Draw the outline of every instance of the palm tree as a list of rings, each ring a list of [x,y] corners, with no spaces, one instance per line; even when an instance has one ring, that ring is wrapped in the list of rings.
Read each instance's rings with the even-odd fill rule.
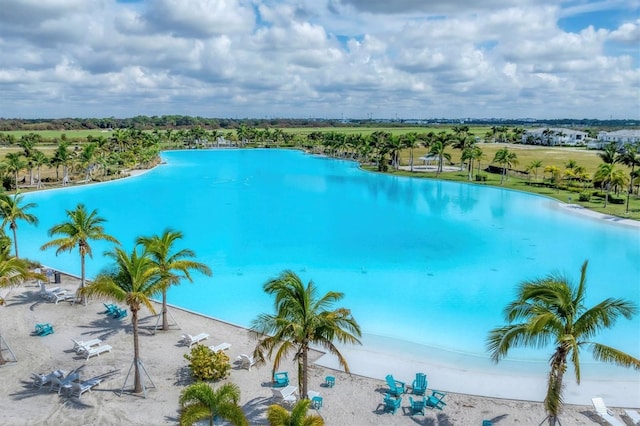
[[[84,288],[86,275],[85,270],[85,259],[86,255],[92,258],[92,251],[88,241],[95,240],[102,240],[114,243],[119,245],[119,241],[110,235],[106,234],[102,225],[106,220],[98,215],[95,209],[89,213],[83,204],[78,204],[74,210],[67,210],[66,213],[69,221],[55,225],[47,232],[50,237],[58,235],[62,235],[62,237],[50,241],[42,246],[40,250],[45,250],[51,247],[57,247],[56,254],[67,251],[69,252],[78,247],[81,260],[81,280],[80,289]],[[85,298],[82,296],[82,303],[85,304]]]
[[[609,193],[612,186],[623,183],[625,180],[621,170],[616,169],[615,165],[612,163],[603,163],[598,166],[598,168],[594,174],[594,182],[600,182],[601,186],[605,188],[605,197],[604,208],[606,208],[609,197]]]
[[[264,291],[275,298],[275,315],[261,314],[252,323],[251,329],[259,340],[254,351],[254,357],[260,363],[265,361],[265,353],[270,359],[273,355],[273,372],[275,372],[282,361],[290,351],[295,350],[295,359],[298,364],[298,376],[299,386],[302,390],[301,395],[306,398],[307,394],[308,368],[308,354],[310,343],[320,346],[337,356],[340,365],[349,373],[348,363],[334,344],[334,340],[343,343],[360,343],[359,338],[361,334],[360,328],[348,309],[344,308],[328,310],[334,302],[341,300],[345,294],[338,292],[329,292],[319,298],[317,288],[311,280],[305,288],[298,275],[287,269],[278,277],[264,284]]]
[[[39,278],[39,276],[35,275],[29,271],[29,263],[16,257],[10,257],[7,251],[3,251],[0,255],[0,288],[12,287],[20,284],[24,281],[35,276]],[[0,351],[0,366],[6,362],[2,355],[2,351]],[[4,303],[4,299],[0,299],[1,302]]]
[[[450,135],[445,132],[440,132],[432,138],[432,142],[431,144],[429,153],[436,156],[438,160],[438,166],[436,174],[436,178],[443,171],[443,167],[444,159],[451,162],[451,157],[450,153],[447,153],[446,150],[451,143]]]
[[[50,164],[49,159],[44,153],[36,149],[32,154],[32,161],[37,170],[37,180],[36,189],[40,189],[42,187],[41,178],[41,166]]]
[[[140,364],[138,328],[138,313],[143,305],[147,307],[151,313],[156,314],[150,300],[160,294],[164,286],[158,269],[147,252],[142,245],[136,245],[129,254],[119,247],[115,247],[113,251],[105,253],[105,256],[112,258],[116,263],[113,267],[102,272],[96,277],[93,282],[78,291],[83,298],[92,296],[109,299],[126,304],[130,308],[134,346],[134,358],[133,363],[135,367],[134,380],[134,393],[139,393],[143,391],[140,372]]]
[[[145,246],[151,258],[160,272],[161,278],[165,286],[162,290],[162,330],[169,330],[167,318],[167,297],[166,292],[169,286],[178,284],[183,277],[192,282],[193,282],[189,271],[194,270],[209,276],[213,275],[210,269],[207,265],[188,259],[196,256],[192,250],[184,249],[174,252],[176,242],[184,236],[181,232],[167,229],[160,235],[156,235],[149,237],[139,237],[136,242]]]
[[[216,418],[221,418],[236,426],[244,426],[249,424],[242,410],[238,405],[240,398],[240,389],[236,384],[230,383],[226,383],[216,390],[212,389],[211,386],[203,382],[199,382],[189,386],[182,391],[179,402],[181,406],[179,420],[180,426],[190,426],[203,420],[209,419],[209,425],[213,425]]]
[[[405,148],[409,148],[410,160],[410,171],[413,172],[414,160],[414,149],[419,147],[421,143],[418,139],[418,134],[415,132],[411,132],[403,135],[402,140]]]
[[[595,334],[604,329],[612,327],[620,316],[630,319],[637,311],[637,307],[631,302],[623,299],[608,298],[590,308],[585,307],[586,295],[586,276],[588,261],[582,265],[580,280],[576,286],[563,275],[555,274],[521,283],[516,300],[507,305],[504,312],[508,324],[490,331],[488,339],[488,349],[494,362],[498,362],[505,357],[511,348],[528,346],[539,347],[551,344],[556,348],[550,359],[547,393],[544,403],[550,425],[555,425],[562,408],[563,400],[562,396],[563,378],[569,358],[574,369],[577,384],[580,384],[580,366],[579,357],[581,348],[589,348],[594,359],[640,370],[640,360],[611,347],[591,341]]]
[[[533,160],[527,167],[527,171],[533,170],[534,172],[536,182],[538,178],[538,171],[541,166],[542,168],[542,161],[540,160]]]
[[[2,218],[2,223],[0,226],[5,227],[8,223],[11,230],[12,230],[15,253],[16,258],[19,258],[17,234],[17,221],[22,220],[30,224],[37,225],[38,223],[38,218],[34,215],[26,211],[37,206],[35,203],[22,204],[24,196],[16,192],[14,196],[7,194],[0,194],[0,218]]]
[[[616,162],[617,158],[617,146],[613,141],[604,147],[602,152],[598,153],[598,155],[604,163],[608,164],[612,164]]]
[[[15,187],[16,193],[18,190],[18,176],[20,171],[26,167],[26,162],[21,159],[21,153],[11,152],[13,153],[8,153],[5,157],[5,162],[8,171],[14,174],[15,183]]]
[[[322,417],[318,415],[307,415],[307,412],[312,402],[307,399],[302,399],[295,404],[291,412],[279,405],[272,405],[267,408],[267,419],[269,422],[270,426],[324,426],[324,421]]]
[[[640,157],[638,153],[638,147],[634,145],[627,144],[623,153],[619,155],[618,162],[619,162],[631,168],[630,175],[630,181],[628,190],[627,194],[626,207],[626,213],[630,212],[629,211],[629,205],[630,197],[633,191],[635,174],[635,166],[640,166]]]
[[[502,167],[501,182],[502,186],[504,179],[507,170],[513,166],[518,164],[517,158],[517,154],[508,150],[505,146],[497,151],[494,157],[493,162],[500,164]]]

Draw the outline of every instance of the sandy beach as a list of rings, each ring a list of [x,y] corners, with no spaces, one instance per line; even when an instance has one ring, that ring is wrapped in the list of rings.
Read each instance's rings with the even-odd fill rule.
[[[171,330],[152,333],[158,317],[141,310],[141,356],[149,377],[143,376],[148,396],[130,394],[132,376],[124,383],[133,358],[132,330],[129,316],[119,321],[105,315],[103,301],[91,300],[87,306],[73,305],[69,302],[50,303],[40,296],[40,287],[33,281],[16,288],[2,290],[7,304],[0,307],[0,330],[18,361],[0,367],[2,398],[0,404],[3,425],[50,424],[76,425],[85,424],[130,424],[141,425],[176,424],[179,413],[178,397],[183,388],[192,382],[184,355],[189,349],[180,343],[182,333],[196,334],[204,332],[210,335],[204,344],[215,345],[224,342],[232,344],[227,351],[233,364],[230,376],[225,381],[236,383],[241,389],[241,405],[251,424],[266,424],[265,411],[271,403],[271,368],[269,364],[247,370],[234,363],[239,353],[251,354],[255,343],[246,329],[176,308],[169,309],[173,317]],[[480,425],[485,418],[499,425],[538,425],[546,418],[542,403],[496,398],[487,398],[447,392],[446,405],[442,411],[427,410],[425,415],[410,415],[409,394],[403,396],[401,407],[395,415],[383,412],[382,400],[387,387],[384,380],[345,373],[313,364],[310,374],[309,389],[319,392],[323,399],[323,406],[318,412],[328,425]],[[108,375],[103,382],[79,399],[49,391],[47,385],[40,389],[33,387],[32,373],[46,373],[59,369],[69,372],[79,368],[83,380],[102,375]],[[607,424],[599,420],[592,406],[567,405],[561,417],[562,425]],[[73,339],[86,341],[97,337],[112,347],[111,351],[87,360],[73,352]],[[42,337],[32,335],[35,323],[50,322],[55,330],[54,334]],[[78,279],[62,274],[60,286],[72,292],[77,288]],[[297,384],[296,367],[292,362],[280,369],[289,372],[292,383]],[[610,407],[621,419],[631,425],[622,408]],[[336,384],[331,388],[323,386],[327,375],[335,376]],[[398,368],[391,359],[388,366],[389,374]],[[3,346],[4,358],[11,358],[9,351]],[[314,360],[321,357],[322,353],[314,353]],[[432,372],[424,371],[429,379]]]

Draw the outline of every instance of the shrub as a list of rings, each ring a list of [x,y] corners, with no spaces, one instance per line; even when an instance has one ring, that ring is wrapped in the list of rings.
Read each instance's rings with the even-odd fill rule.
[[[2,185],[5,190],[8,191],[12,190],[15,186],[15,181],[14,177],[10,176],[4,176],[2,180]]]
[[[475,177],[475,181],[479,181],[482,182],[487,181],[487,175],[485,174],[476,174]]]
[[[578,200],[584,202],[589,202],[591,199],[591,191],[582,191],[579,195]]]
[[[198,380],[207,381],[214,381],[222,379],[229,375],[231,367],[228,356],[222,351],[215,352],[206,346],[202,345],[196,345],[191,349],[190,354],[183,355],[190,363],[189,367],[194,378]]]

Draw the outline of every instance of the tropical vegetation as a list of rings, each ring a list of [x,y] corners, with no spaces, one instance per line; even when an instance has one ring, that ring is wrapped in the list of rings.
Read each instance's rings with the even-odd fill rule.
[[[293,407],[291,411],[279,405],[270,405],[267,410],[267,418],[270,426],[324,426],[324,421],[322,417],[316,414],[307,414],[308,411],[313,401],[306,399],[300,399]]]
[[[21,220],[29,224],[38,225],[38,218],[27,211],[37,206],[35,203],[23,203],[25,197],[21,194],[17,193],[14,196],[4,193],[0,195],[0,219],[2,219],[1,227],[3,228],[8,225],[13,234],[13,240],[16,259],[19,258],[17,231],[17,221]]]
[[[550,368],[544,405],[547,412],[549,425],[556,425],[563,405],[563,381],[569,362],[573,368],[576,381],[580,385],[581,371],[580,356],[582,350],[589,350],[595,360],[640,370],[640,360],[619,350],[592,340],[600,331],[613,327],[620,316],[629,319],[637,313],[637,307],[633,302],[617,298],[608,298],[590,307],[586,307],[587,293],[586,280],[588,263],[586,260],[581,268],[579,281],[574,283],[564,275],[556,273],[539,278],[522,282],[518,289],[516,299],[505,307],[504,313],[507,324],[496,328],[489,332],[487,347],[493,361],[497,363],[506,357],[511,349],[519,347],[534,347],[539,348],[552,345],[554,350],[550,358]]]
[[[55,225],[47,232],[50,237],[61,236],[44,244],[40,250],[56,247],[56,256],[62,252],[70,252],[77,247],[80,255],[81,263],[81,279],[80,290],[86,286],[86,275],[85,260],[86,256],[92,257],[92,249],[89,241],[99,240],[103,240],[111,242],[115,244],[119,244],[118,240],[105,232],[102,225],[106,220],[98,215],[97,210],[88,212],[85,206],[79,203],[74,210],[66,210],[68,221]],[[86,299],[81,294],[82,303],[86,304]]]
[[[240,400],[240,390],[238,386],[232,383],[228,383],[224,384],[217,389],[213,389],[209,384],[202,382],[198,382],[185,388],[182,392],[180,398],[180,407],[179,424],[182,426],[190,426],[198,423],[204,420],[208,420],[209,425],[213,426],[216,419],[223,419],[235,426],[245,426],[249,424],[242,410],[238,404]]]
[[[285,270],[277,277],[265,283],[263,288],[266,293],[274,298],[274,314],[261,314],[251,322],[251,330],[258,341],[254,351],[254,357],[258,363],[264,363],[267,357],[273,360],[273,374],[292,351],[298,367],[298,382],[302,397],[307,398],[308,382],[308,356],[311,345],[320,346],[337,357],[340,366],[349,373],[348,363],[334,343],[360,344],[361,329],[348,308],[330,308],[344,297],[344,293],[331,291],[319,297],[317,286],[311,281],[305,286],[297,275],[289,270]]]

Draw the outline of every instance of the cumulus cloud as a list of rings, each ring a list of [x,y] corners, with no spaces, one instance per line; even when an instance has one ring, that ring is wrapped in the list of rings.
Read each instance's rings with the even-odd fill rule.
[[[106,116],[129,116],[139,114],[189,114],[211,116],[263,117],[267,115],[295,117],[466,117],[626,117],[637,112],[637,94],[640,83],[637,57],[629,53],[630,46],[638,46],[640,19],[621,21],[609,27],[600,22],[583,22],[579,30],[565,31],[559,21],[605,6],[601,2],[587,1],[570,9],[558,0],[490,0],[486,2],[341,0],[152,0],[126,4],[111,0],[6,0],[0,13],[0,83],[2,114],[9,117]]]

